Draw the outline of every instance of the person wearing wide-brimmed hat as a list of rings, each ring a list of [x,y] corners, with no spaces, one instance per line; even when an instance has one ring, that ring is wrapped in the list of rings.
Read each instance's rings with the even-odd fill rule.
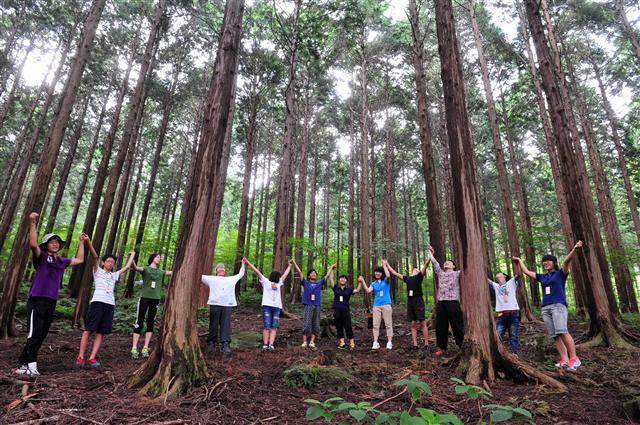
[[[61,248],[65,245],[65,241],[58,235],[51,233],[45,235],[39,245],[37,241],[36,223],[39,215],[33,211],[30,215],[29,243],[32,253],[35,271],[29,292],[27,306],[28,335],[27,340],[18,360],[20,366],[13,372],[25,375],[39,375],[37,364],[38,351],[47,335],[52,322],[65,268],[83,263],[84,257],[84,242],[90,238],[82,232],[79,239],[80,241],[75,258],[69,259],[58,255]]]

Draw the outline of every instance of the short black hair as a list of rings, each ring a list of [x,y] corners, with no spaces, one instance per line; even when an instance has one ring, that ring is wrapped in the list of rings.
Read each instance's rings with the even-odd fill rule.
[[[116,255],[112,254],[106,254],[101,257],[102,262],[104,262],[109,258],[111,258],[115,261],[113,262],[117,262],[117,258]]]
[[[559,270],[557,257],[551,254],[545,254],[542,258],[541,262],[547,261],[551,261],[554,263],[554,267],[557,271],[558,268]]]
[[[160,256],[161,254],[157,252],[155,252],[151,254],[148,259],[148,267],[152,263],[156,256]]]
[[[272,271],[269,276],[269,281],[276,283],[278,283],[279,282],[282,275],[282,273],[278,271]]]
[[[308,270],[307,274],[307,278],[309,278],[311,273],[314,272],[316,273],[316,276],[318,274],[316,270],[312,268],[313,269]]]
[[[342,275],[338,276],[338,279],[344,278],[348,281],[349,279],[347,275],[345,274],[340,274]]]
[[[380,277],[384,277],[385,276],[385,272],[383,267],[377,266],[379,267],[374,268],[373,273],[374,278],[375,278],[375,274],[376,272],[380,272],[382,276]]]

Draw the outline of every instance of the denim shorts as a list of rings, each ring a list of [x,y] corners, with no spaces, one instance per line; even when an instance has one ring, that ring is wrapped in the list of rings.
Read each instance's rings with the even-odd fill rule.
[[[564,304],[556,303],[554,304],[546,305],[541,308],[541,314],[549,335],[554,338],[559,335],[568,333],[568,312],[567,308]]]
[[[281,310],[280,308],[269,306],[263,306],[262,309],[263,325],[264,329],[277,329],[279,326],[279,318]]]

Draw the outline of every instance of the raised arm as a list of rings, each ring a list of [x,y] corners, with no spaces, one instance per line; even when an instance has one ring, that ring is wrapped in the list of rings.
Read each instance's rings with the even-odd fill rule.
[[[281,277],[281,278],[284,282],[288,276],[292,268],[291,260],[289,260],[289,262],[288,266],[283,273]]]
[[[358,278],[358,284],[356,288],[355,288],[353,292],[356,293],[360,292],[360,291],[362,288],[362,283]]]
[[[333,273],[329,274],[328,279],[331,287],[332,289],[335,285],[335,283]]]
[[[386,278],[389,279],[391,275],[390,272],[388,268],[388,264],[383,261],[383,267],[385,274]]]
[[[244,277],[246,269],[245,266],[245,264],[243,262],[239,271],[234,277],[239,281]]]
[[[142,273],[144,270],[144,268],[137,265],[137,264],[134,258],[133,264],[133,268],[140,273]]]
[[[386,267],[388,271],[389,272],[395,276],[400,279],[403,279],[404,276],[393,269],[393,267],[389,264],[387,260],[383,260],[383,266],[387,266]]]
[[[38,219],[39,214],[33,211],[29,216],[29,244],[33,254],[36,258],[40,258],[41,250],[39,247],[37,239],[38,239],[36,224]]]
[[[570,266],[571,262],[572,261],[576,254],[576,249],[578,248],[582,248],[583,244],[584,243],[580,240],[579,239],[573,248],[565,258],[562,264],[562,269],[565,275],[569,273]]]
[[[517,263],[520,268],[521,272],[534,279],[536,278],[536,273],[532,271],[529,270],[524,264],[522,260],[518,257],[512,257],[513,260]]]
[[[366,293],[371,293],[373,290],[373,288],[369,287],[366,283],[366,282],[362,276],[359,276],[358,278],[358,282],[362,285],[365,290]]]
[[[242,263],[248,267],[257,275],[259,279],[262,279],[264,277],[260,271],[246,258],[244,256],[242,259]]]
[[[429,254],[429,258],[433,266],[434,273],[438,274],[441,270],[440,265],[434,256],[434,250],[433,248],[430,244],[428,248]]]
[[[84,263],[84,242],[90,238],[84,233],[83,232],[80,236],[79,241],[79,245],[75,257],[71,259],[70,266],[73,266]]]
[[[292,263],[295,269],[299,275],[301,280],[304,279],[303,275],[301,270],[295,261],[295,260],[291,259]]]
[[[424,276],[426,275],[426,271],[430,263],[430,258],[427,258],[427,259],[424,265],[421,270],[420,269],[422,275]]]
[[[337,264],[334,263],[334,264],[330,266],[326,273],[324,277],[325,280],[327,280],[330,276],[333,277],[334,270],[337,269]]]
[[[135,254],[135,250],[131,250],[130,252],[129,250],[129,256],[127,261],[125,265],[118,271],[119,275],[121,275],[125,273],[132,267],[134,260]],[[91,250],[92,249],[91,245],[89,245]]]
[[[98,267],[98,255],[94,248],[90,239],[91,238],[87,238],[86,242],[89,249],[89,252],[93,267],[93,270],[96,271]]]
[[[170,271],[165,271],[165,275],[168,276],[172,276],[172,270],[168,270]]]

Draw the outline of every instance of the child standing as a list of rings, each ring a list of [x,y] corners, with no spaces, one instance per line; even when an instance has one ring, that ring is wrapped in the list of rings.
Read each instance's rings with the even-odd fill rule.
[[[84,242],[90,238],[84,233],[80,234],[78,250],[75,258],[71,259],[59,256],[58,253],[65,243],[60,236],[52,233],[44,235],[41,243],[37,244],[37,234],[36,225],[39,214],[33,211],[29,216],[29,243],[32,254],[35,271],[29,292],[26,308],[27,312],[28,334],[26,343],[18,359],[19,367],[13,371],[18,374],[35,376],[40,375],[37,366],[37,360],[38,352],[47,335],[53,319],[59,291],[61,287],[65,269],[70,266],[74,266],[83,263],[84,257]]]
[[[568,314],[565,287],[570,268],[571,261],[575,256],[577,249],[583,247],[583,242],[579,240],[564,260],[561,268],[558,268],[557,258],[549,254],[543,256],[542,263],[545,273],[541,274],[528,270],[520,258],[513,256],[513,260],[517,261],[523,273],[541,283],[543,291],[543,296],[541,312],[543,320],[549,334],[554,340],[560,359],[555,368],[566,368],[570,371],[575,371],[581,366],[581,362],[577,355],[574,341],[568,330]]]
[[[442,268],[435,258],[433,247],[429,246],[429,253],[434,272],[438,278],[438,284],[436,310],[436,341],[438,348],[435,354],[437,356],[442,356],[446,353],[448,342],[448,331],[450,325],[453,332],[454,337],[458,346],[462,346],[464,335],[464,327],[463,316],[459,300],[460,298],[460,276],[461,272],[457,270],[454,262],[450,260],[444,262]]]
[[[144,358],[149,357],[149,346],[153,333],[156,315],[162,292],[163,280],[164,276],[171,276],[172,272],[159,269],[162,256],[158,253],[152,253],[149,257],[147,267],[139,267],[134,261],[134,269],[142,274],[142,288],[137,308],[136,320],[134,327],[132,341],[131,356],[136,360],[140,355]],[[143,349],[139,352],[137,347],[145,320],[146,315],[146,325]]]
[[[495,292],[497,320],[496,321],[496,329],[502,341],[508,328],[509,333],[510,347],[512,352],[517,355],[519,350],[519,335],[520,311],[516,296],[518,281],[515,277],[507,280],[507,276],[501,272],[496,275],[496,282],[488,279],[489,286],[492,286]]]
[[[321,303],[322,288],[325,284],[330,274],[332,274],[337,266],[334,264],[329,269],[324,277],[319,281],[317,281],[317,273],[315,269],[308,270],[307,279],[302,279],[302,283],[303,291],[302,302],[304,306],[303,327],[303,339],[302,348],[316,349],[315,339],[319,336],[321,330],[320,327]],[[294,259],[292,263],[301,278],[303,276],[301,271]],[[309,336],[311,340],[307,343]]]
[[[372,346],[372,350],[376,350],[380,348],[379,340],[379,331],[382,319],[384,321],[386,330],[387,340],[386,349],[391,351],[393,347],[392,340],[393,336],[392,303],[390,293],[390,285],[388,279],[391,274],[383,262],[383,267],[376,267],[373,274],[374,280],[369,287],[362,276],[359,276],[359,281],[364,287],[366,292],[370,293],[375,291],[375,295],[373,309],[373,335],[374,341]]]
[[[408,297],[407,306],[407,320],[411,321],[412,350],[416,351],[419,350],[417,339],[417,335],[418,331],[417,327],[419,322],[424,342],[422,349],[423,352],[428,352],[429,348],[428,343],[428,332],[425,313],[425,305],[423,297],[422,284],[430,260],[428,259],[421,270],[414,268],[411,276],[406,276],[401,274],[394,270],[387,260],[383,260],[383,264],[385,264],[390,273],[403,280],[406,284]]]
[[[231,276],[226,275],[225,265],[222,263],[217,264],[215,268],[215,275],[202,275],[201,282],[209,287],[209,297],[207,303],[209,306],[210,315],[209,320],[209,334],[207,340],[208,350],[211,354],[215,349],[219,336],[222,344],[221,351],[226,354],[231,354],[232,352],[230,345],[231,341],[231,315],[233,308],[237,306],[237,302],[235,294],[235,286],[245,274],[245,264],[243,263],[238,274]]]
[[[127,271],[133,265],[135,250],[130,251],[127,263],[119,271],[112,271],[118,259],[113,254],[107,254],[102,257],[102,268],[98,264],[98,256],[90,240],[87,240],[93,271],[95,288],[87,316],[86,324],[81,339],[78,356],[75,364],[76,368],[83,367],[87,365],[96,368],[102,365],[96,358],[98,352],[104,337],[112,332],[113,319],[115,302],[114,292],[115,286],[121,275]],[[95,336],[92,349],[88,360],[84,357],[90,336],[95,331]]]
[[[277,330],[279,326],[279,318],[282,308],[281,289],[292,267],[292,261],[289,259],[289,264],[284,273],[281,273],[275,270],[271,272],[268,279],[247,259],[243,257],[242,262],[247,266],[258,276],[263,289],[262,302],[261,301],[263,324],[263,342],[262,351],[275,351],[274,344]]]
[[[359,292],[361,287],[360,281],[356,289],[347,287],[347,276],[343,274],[338,277],[338,284],[336,287],[332,272],[329,276],[330,284],[334,293],[334,300],[333,304],[334,316],[334,320],[336,327],[339,344],[338,348],[342,349],[346,348],[345,339],[345,333],[349,342],[349,346],[351,350],[355,349],[355,344],[352,326],[350,310],[350,297],[355,293]]]

